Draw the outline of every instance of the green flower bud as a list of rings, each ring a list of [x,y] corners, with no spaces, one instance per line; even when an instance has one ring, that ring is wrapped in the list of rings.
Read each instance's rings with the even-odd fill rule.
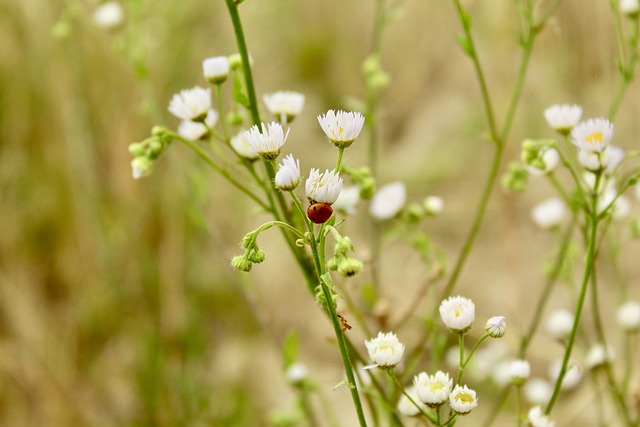
[[[640,239],[640,218],[635,217],[637,218],[633,218],[630,225],[631,229],[631,237],[634,239]]]
[[[424,217],[425,213],[423,206],[419,204],[415,203],[411,203],[405,211],[405,215],[406,219],[410,222],[418,222]]]
[[[326,309],[328,308],[326,299],[322,287],[324,285],[319,285],[314,289],[314,294],[317,301],[322,307]],[[331,296],[331,302],[335,310],[337,304],[338,294],[334,291],[330,289],[329,291]]]
[[[153,161],[146,157],[136,157],[131,161],[132,173],[132,177],[135,179],[139,179],[146,176],[150,175],[153,171]]]
[[[327,269],[331,271],[334,271],[338,269],[338,263],[339,265],[338,259],[334,257],[335,258],[331,258],[327,263]]]
[[[255,249],[250,252],[248,259],[253,263],[261,263],[265,260],[266,256],[264,252],[259,249]]]
[[[362,270],[363,266],[362,262],[358,260],[350,258],[345,258],[340,261],[338,267],[337,272],[341,275],[345,277],[349,277],[353,276],[358,273]]]
[[[149,158],[154,159],[158,157],[162,153],[164,149],[164,145],[160,139],[161,138],[151,138],[146,141],[147,149],[147,154]]]
[[[128,149],[131,154],[135,157],[144,157],[146,153],[145,147],[143,143],[133,143],[129,145]]]
[[[361,180],[360,194],[361,199],[371,199],[376,191],[376,182],[374,178],[369,177]]]
[[[354,250],[353,243],[352,245],[351,240],[348,236],[344,236],[337,239],[335,244],[334,251],[334,255],[337,256],[342,255],[346,255],[350,251]]]
[[[239,126],[243,124],[244,120],[242,115],[239,111],[235,110],[231,110],[226,116],[226,122],[231,125],[234,126]]]
[[[244,255],[242,256],[236,256],[233,258],[231,263],[233,268],[240,271],[249,272],[251,271],[253,265],[249,259],[247,259]]]
[[[512,162],[509,166],[508,171],[503,175],[502,180],[502,184],[504,188],[511,191],[515,191],[519,192],[523,191],[526,187],[527,182],[528,178],[528,172],[526,168],[521,164],[517,162]]]

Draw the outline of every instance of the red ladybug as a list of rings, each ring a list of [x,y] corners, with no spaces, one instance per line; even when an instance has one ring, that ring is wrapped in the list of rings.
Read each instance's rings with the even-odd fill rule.
[[[316,224],[320,224],[324,223],[332,216],[333,212],[333,208],[329,204],[323,203],[313,203],[308,207],[307,212],[307,216],[312,222]]]

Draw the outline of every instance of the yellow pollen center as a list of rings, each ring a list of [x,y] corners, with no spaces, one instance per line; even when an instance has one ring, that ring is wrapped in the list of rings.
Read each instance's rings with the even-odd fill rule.
[[[464,403],[473,403],[474,399],[473,398],[470,394],[462,392],[463,393],[458,393],[455,397],[456,400],[461,402]]]
[[[461,310],[455,310],[455,317],[460,317],[462,313],[461,314]]]
[[[435,383],[431,383],[430,382],[429,387],[431,391],[435,391],[440,390],[444,388],[444,385],[441,383],[437,382]]]
[[[587,136],[585,139],[589,144],[595,145],[599,144],[603,142],[603,138],[604,136],[602,132],[596,132]]]

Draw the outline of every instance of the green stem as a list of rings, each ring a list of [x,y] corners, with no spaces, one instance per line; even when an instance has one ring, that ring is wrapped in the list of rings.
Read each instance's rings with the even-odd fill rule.
[[[344,335],[333,302],[332,296],[328,287],[324,282],[322,278],[325,273],[325,266],[321,263],[318,249],[319,245],[316,239],[312,222],[305,216],[303,216],[305,222],[310,236],[310,243],[318,281],[319,281],[325,300],[330,319],[333,325],[348,382],[348,384],[352,397],[358,418],[361,427],[366,427],[366,423],[350,359]],[[299,211],[303,211],[302,205],[297,197],[292,193],[294,203]]]
[[[343,155],[345,148],[343,147],[339,147],[338,156],[336,166],[334,170],[335,173],[339,173],[342,161]]]
[[[545,415],[550,415],[559,394],[564,377],[565,376],[580,322],[581,315],[587,290],[595,260],[595,250],[597,237],[598,219],[597,209],[598,197],[598,190],[602,175],[599,171],[596,175],[594,187],[591,194],[591,208],[589,214],[590,219],[587,246],[587,250],[584,273],[575,313],[575,317],[565,352],[561,368],[550,400],[545,411]]]
[[[242,25],[235,0],[226,0],[226,2],[232,22],[239,52],[242,60],[242,64],[244,72],[248,98],[249,98],[249,108],[254,126],[255,125],[259,125],[261,122],[253,80],[247,47],[245,39]]]
[[[462,379],[463,374],[465,365],[464,360],[464,333],[459,332],[458,334],[459,354],[459,370],[457,378],[457,384],[460,384]]]
[[[516,385],[516,409],[517,425],[518,427],[522,427],[523,417],[521,413],[522,411],[522,404],[521,400],[522,390],[522,386],[520,385]]]

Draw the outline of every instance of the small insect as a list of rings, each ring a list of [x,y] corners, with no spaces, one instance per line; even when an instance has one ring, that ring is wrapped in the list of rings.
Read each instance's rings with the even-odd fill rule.
[[[346,332],[347,330],[351,330],[352,328],[344,317],[340,315],[338,315],[338,319],[339,317],[342,332]]]
[[[320,224],[324,223],[332,216],[333,212],[333,208],[329,204],[323,203],[313,203],[308,207],[307,212],[308,217],[313,223]]]

